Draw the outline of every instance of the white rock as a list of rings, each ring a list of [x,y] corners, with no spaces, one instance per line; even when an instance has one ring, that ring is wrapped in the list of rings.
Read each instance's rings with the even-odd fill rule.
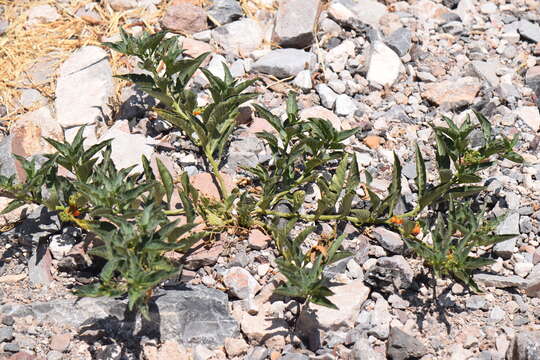
[[[519,262],[514,265],[514,271],[518,276],[525,277],[530,273],[534,266],[532,263],[526,262]]]
[[[329,50],[325,58],[326,63],[331,67],[333,71],[337,73],[343,71],[346,65],[348,58],[355,55],[355,46],[353,41],[349,40],[346,40],[337,46]]]
[[[92,124],[107,117],[110,112],[108,102],[113,90],[112,72],[107,53],[101,48],[94,46],[85,46],[70,56],[61,66],[56,88],[56,99],[55,103],[58,121],[62,127],[66,128],[88,124]]]
[[[370,289],[364,285],[363,280],[359,279],[351,282],[345,285],[331,287],[334,294],[328,299],[337,306],[338,310],[330,309],[330,308],[314,304],[310,304],[310,309],[317,317],[319,324],[319,328],[323,330],[337,330],[343,327],[349,327],[353,325],[360,310],[362,305],[370,293]],[[302,312],[300,319],[308,317],[307,313]]]
[[[208,65],[207,69],[215,76],[223,80],[225,75],[223,64],[227,64],[227,62],[224,56],[218,54],[214,54]]]
[[[343,95],[338,95],[335,102],[335,110],[338,115],[343,116],[347,116],[352,114],[356,111],[357,107],[355,101],[348,96],[349,95],[341,94]]]
[[[252,299],[260,288],[259,283],[255,279],[248,271],[243,268],[239,267],[231,267],[225,274],[223,278],[224,284],[230,289],[231,293],[240,299]]]
[[[312,88],[313,86],[311,76],[311,71],[309,70],[303,70],[298,73],[295,78],[293,82],[294,85],[303,90],[308,90]]]
[[[398,78],[402,70],[403,66],[399,57],[399,56],[383,43],[379,41],[375,41],[371,46],[368,67],[367,80],[384,86],[390,86],[394,84]]]
[[[246,57],[253,51],[260,47],[263,41],[263,32],[259,24],[254,19],[245,19],[235,21],[223,26],[216,28],[212,33],[212,38],[227,52],[237,56]]]
[[[322,105],[330,110],[333,109],[335,103],[338,95],[327,85],[323,83],[316,85],[316,89],[318,93],[321,100]]]
[[[35,6],[30,9],[27,14],[28,18],[27,24],[31,25],[40,24],[44,24],[52,22],[57,20],[60,16],[57,11],[56,8],[50,5],[45,4],[41,5]]]
[[[134,172],[142,172],[141,158],[144,154],[149,160],[154,151],[154,147],[151,145],[155,142],[141,134],[130,134],[127,125],[127,121],[118,121],[99,138],[99,142],[109,139],[112,139],[111,148],[112,146],[112,151],[111,158],[118,169],[126,168],[135,164]]]
[[[540,129],[540,113],[539,109],[535,106],[522,106],[517,109],[517,114],[532,130],[536,132]]]

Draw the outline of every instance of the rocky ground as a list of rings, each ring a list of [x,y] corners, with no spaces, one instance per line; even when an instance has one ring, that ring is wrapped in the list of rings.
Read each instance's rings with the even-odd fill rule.
[[[291,326],[297,310],[296,302],[271,294],[280,279],[275,262],[276,253],[269,238],[256,229],[242,238],[227,236],[192,254],[181,276],[163,285],[151,310],[152,322],[135,319],[124,313],[125,301],[108,299],[77,299],[69,291],[75,286],[92,281],[97,266],[84,252],[89,240],[77,228],[62,226],[56,215],[34,206],[2,218],[0,277],[0,357],[12,359],[246,359],[250,360],[277,359],[493,359],[526,360],[540,359],[540,134],[540,2],[533,0],[444,0],[440,1],[270,0],[249,1],[223,0],[103,0],[99,2],[62,0],[54,2],[0,1],[0,38],[7,54],[12,34],[11,10],[19,4],[26,18],[23,28],[53,26],[70,14],[94,26],[104,26],[104,9],[121,19],[130,33],[168,29],[179,34],[187,56],[194,57],[206,51],[213,53],[205,66],[222,77],[221,61],[227,63],[236,77],[261,77],[255,90],[261,94],[256,100],[280,116],[284,111],[284,96],[290,89],[298,92],[303,117],[327,117],[337,129],[362,128],[350,144],[363,168],[378,176],[372,185],[383,192],[389,184],[393,150],[404,163],[402,184],[406,203],[414,199],[410,189],[415,177],[413,144],[417,141],[426,157],[433,158],[433,137],[428,122],[440,122],[443,114],[462,121],[472,108],[483,112],[504,135],[522,134],[517,150],[527,161],[522,166],[506,161],[486,175],[492,215],[510,214],[497,230],[501,234],[520,234],[492,248],[496,263],[474,276],[485,292],[475,295],[451,280],[437,281],[439,307],[434,306],[426,268],[407,251],[400,236],[383,228],[348,229],[344,247],[355,254],[327,271],[335,283],[333,300],[339,311],[312,305],[300,315],[296,334]],[[82,124],[89,142],[113,138],[113,157],[120,168],[138,163],[142,154],[154,159],[159,158],[175,173],[188,172],[199,189],[216,193],[199,157],[177,131],[154,115],[155,101],[132,86],[113,79],[112,74],[134,70],[133,59],[113,57],[102,47],[86,44],[59,61],[47,57],[37,58],[17,87],[18,99],[3,99],[0,109],[6,131],[0,145],[1,174],[21,174],[11,153],[27,157],[52,151],[50,146],[39,138],[71,139]],[[224,168],[231,183],[243,179],[238,166],[252,166],[268,159],[268,151],[254,134],[268,125],[245,108]],[[202,103],[207,99],[205,78],[197,74],[192,82]],[[29,245],[45,239],[50,242],[49,251],[36,255]],[[53,95],[40,92],[40,84],[51,84]],[[143,16],[150,15],[158,20],[148,23]],[[118,40],[116,34],[100,40]]]

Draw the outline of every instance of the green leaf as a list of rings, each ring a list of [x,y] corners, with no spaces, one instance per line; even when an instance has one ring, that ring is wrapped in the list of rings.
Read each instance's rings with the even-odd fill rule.
[[[172,196],[174,189],[174,181],[172,176],[166,167],[159,158],[156,158],[156,162],[163,186],[164,186],[167,197],[167,202],[170,204],[172,197]]]
[[[418,195],[420,199],[423,196],[426,188],[426,179],[427,179],[425,163],[419,148],[418,143],[415,147],[416,169],[416,175],[415,182],[418,189]]]

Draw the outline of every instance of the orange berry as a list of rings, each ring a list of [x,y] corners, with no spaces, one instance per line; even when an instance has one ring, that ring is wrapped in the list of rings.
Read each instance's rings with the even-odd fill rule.
[[[404,221],[403,219],[396,216],[393,216],[389,221],[392,223],[399,225],[401,225],[405,222]]]
[[[420,233],[421,229],[420,225],[417,222],[411,231],[411,234],[414,236],[418,235]]]
[[[195,116],[202,114],[202,110],[197,109],[193,111],[193,115],[197,115]]]

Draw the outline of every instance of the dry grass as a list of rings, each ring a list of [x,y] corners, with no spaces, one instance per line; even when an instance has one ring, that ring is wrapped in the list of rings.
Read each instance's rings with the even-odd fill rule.
[[[118,31],[119,26],[127,27],[140,26],[151,31],[159,18],[159,12],[151,14],[143,9],[137,9],[120,12],[113,11],[110,7],[102,5],[97,6],[93,9],[100,15],[101,20],[97,22],[90,18],[76,16],[75,12],[92,1],[86,0],[72,0],[68,8],[53,0],[24,1],[0,0],[0,4],[4,7],[5,11],[4,15],[10,24],[6,34],[0,37],[0,103],[7,108],[7,122],[12,122],[18,115],[34,109],[26,109],[17,104],[21,88],[33,88],[38,90],[52,101],[54,97],[55,78],[44,84],[33,84],[30,80],[29,73],[36,62],[45,58],[56,59],[57,66],[69,56],[74,50],[87,45],[99,45],[102,40],[115,35]],[[27,25],[27,13],[30,7],[44,4],[54,5],[60,15],[58,20],[47,24]],[[114,53],[111,60],[114,73],[123,63],[121,55]]]
[[[57,67],[78,48],[88,45],[100,45],[101,41],[118,33],[119,26],[128,29],[136,26],[152,32],[156,30],[159,18],[163,15],[163,10],[173,0],[163,0],[157,11],[152,12],[145,9],[136,9],[119,12],[112,9],[101,0],[94,9],[99,15],[99,21],[89,17],[80,17],[76,15],[77,11],[93,1],[89,0],[71,0],[68,7],[55,0],[0,0],[0,4],[4,9],[4,17],[10,22],[7,32],[0,37],[0,105],[6,106],[7,114],[3,119],[8,127],[19,115],[35,109],[22,107],[18,102],[21,88],[32,88],[37,90],[51,102],[54,102],[55,84],[56,80],[53,76],[48,82],[41,84],[32,83],[30,73],[37,63],[50,58],[55,64],[51,70],[54,74]],[[33,6],[48,4],[56,8],[60,16],[58,20],[51,23],[32,25],[27,25],[28,11]],[[240,0],[241,6],[248,17],[254,18],[256,11],[261,9],[274,11],[276,6],[268,6],[257,0]],[[114,74],[122,67],[129,66],[122,55],[112,52],[110,58]],[[205,8],[212,4],[212,0],[187,0]],[[120,92],[121,81],[117,83],[116,95]],[[112,102],[117,101],[118,96]]]

